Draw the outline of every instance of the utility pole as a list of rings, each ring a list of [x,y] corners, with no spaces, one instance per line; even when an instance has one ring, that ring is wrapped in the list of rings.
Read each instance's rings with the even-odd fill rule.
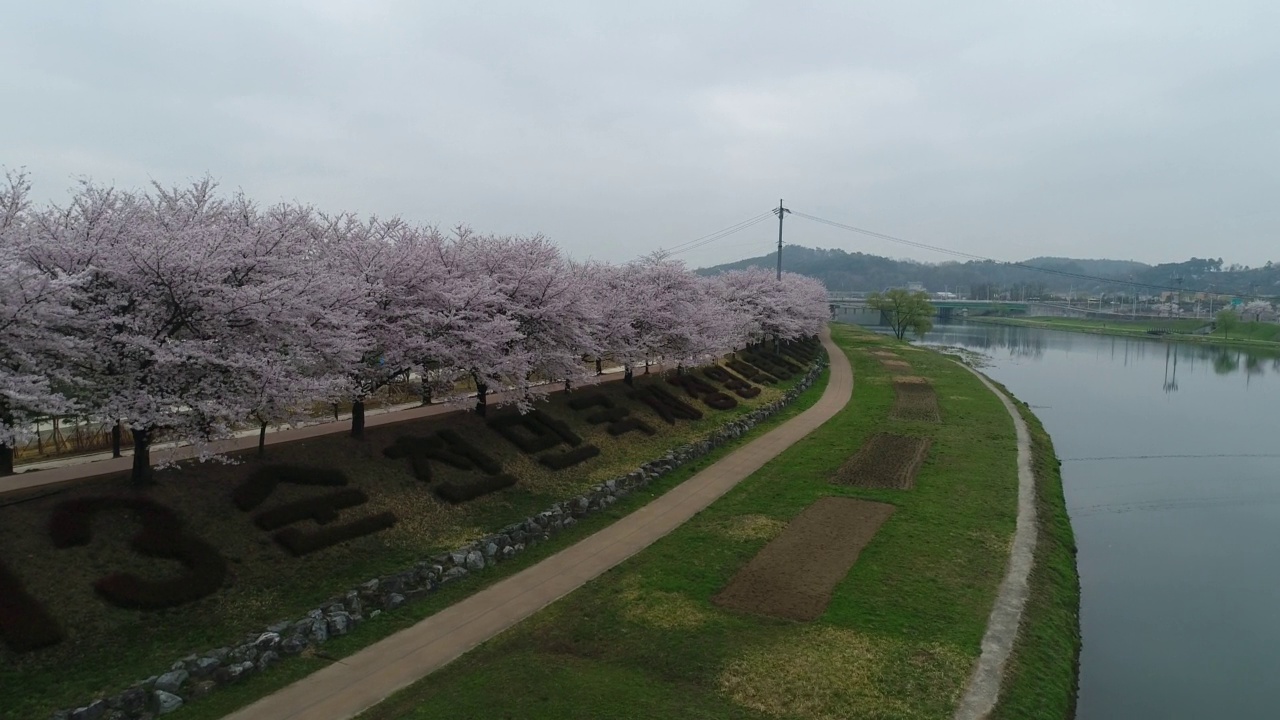
[[[783,221],[785,214],[792,212],[783,207],[783,201],[780,199],[778,208],[773,211],[778,215],[779,223],[779,232],[777,254],[777,270],[776,277],[779,282],[781,280],[782,264],[783,232]]]

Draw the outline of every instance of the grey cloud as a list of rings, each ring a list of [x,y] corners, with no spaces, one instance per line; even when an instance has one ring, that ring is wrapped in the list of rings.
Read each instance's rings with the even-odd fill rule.
[[[58,201],[77,175],[128,186],[178,182],[207,173],[264,201],[291,200],[500,232],[546,232],[575,256],[619,260],[680,243],[765,211],[781,196],[795,209],[921,241],[1010,260],[1041,254],[1167,260],[1210,254],[1255,265],[1274,258],[1277,135],[1280,101],[1273,84],[1280,65],[1272,32],[1279,14],[1270,3],[756,3],[602,3],[220,2],[14,3],[1,26],[0,164],[30,169],[39,195]],[[795,220],[788,220],[788,241],[929,260],[944,258]],[[692,264],[709,264],[768,251],[777,226],[765,223],[684,256]]]

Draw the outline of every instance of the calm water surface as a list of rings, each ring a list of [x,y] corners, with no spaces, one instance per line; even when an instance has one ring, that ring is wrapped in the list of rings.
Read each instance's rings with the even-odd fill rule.
[[[983,370],[1031,405],[1051,434],[1063,465],[1065,493],[1080,553],[1082,646],[1078,716],[1081,720],[1193,718],[1280,718],[1280,422],[1280,359],[1235,350],[1021,328],[969,325],[939,327],[922,340],[927,344],[958,346],[983,353],[991,364]]]

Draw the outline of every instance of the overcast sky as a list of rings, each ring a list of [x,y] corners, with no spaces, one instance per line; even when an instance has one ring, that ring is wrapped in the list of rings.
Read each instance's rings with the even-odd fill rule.
[[[25,2],[1,0],[0,18],[0,165],[29,171],[40,199],[63,200],[78,176],[131,187],[178,183],[210,173],[228,190],[240,189],[263,202],[298,200],[326,209],[401,215],[414,221],[506,233],[545,233],[576,257],[621,260],[688,241],[765,212],[781,198],[794,210],[927,243],[1003,259],[1048,255],[1170,261],[1200,255],[1255,265],[1280,258],[1280,6],[1273,2],[869,3],[447,2]],[[927,260],[948,258],[789,217],[787,242]],[[681,257],[697,267],[764,253],[776,242],[777,222],[764,222]]]

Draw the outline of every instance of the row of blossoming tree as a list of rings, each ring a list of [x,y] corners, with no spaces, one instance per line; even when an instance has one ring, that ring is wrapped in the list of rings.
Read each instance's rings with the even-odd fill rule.
[[[186,187],[133,192],[84,182],[65,205],[33,205],[27,176],[10,173],[0,192],[0,475],[13,471],[13,449],[40,417],[71,414],[126,425],[134,443],[133,479],[140,484],[151,481],[149,449],[157,433],[204,446],[242,426],[290,423],[319,402],[352,404],[352,435],[363,435],[365,401],[386,384],[412,373],[422,378],[424,398],[455,399],[468,378],[483,414],[490,391],[527,406],[548,382],[589,382],[602,362],[621,365],[630,381],[634,366],[654,360],[693,364],[763,339],[793,339],[816,334],[827,319],[826,291],[819,282],[802,276],[747,269],[703,279],[661,254],[620,265],[571,261],[544,237],[482,236],[463,226],[447,233],[395,219],[324,213],[300,204],[261,207],[242,195],[222,196],[208,179]]]

